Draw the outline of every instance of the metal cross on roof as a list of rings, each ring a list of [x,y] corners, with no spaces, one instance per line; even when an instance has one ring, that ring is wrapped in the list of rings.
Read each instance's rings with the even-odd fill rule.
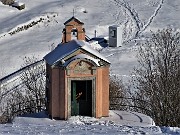
[[[73,18],[75,15],[75,9],[73,7]]]

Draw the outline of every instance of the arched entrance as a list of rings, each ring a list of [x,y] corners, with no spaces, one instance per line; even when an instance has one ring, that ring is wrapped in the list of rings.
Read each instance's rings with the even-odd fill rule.
[[[96,110],[95,106],[96,90],[96,75],[95,73],[97,64],[94,59],[84,54],[80,54],[68,60],[70,61],[68,62],[66,67],[69,73],[68,76],[68,84],[67,82],[68,90],[68,116],[74,116],[78,115],[85,116],[95,117],[95,110]]]
[[[69,117],[72,116],[80,115],[81,116],[87,116],[94,117],[95,115],[95,77],[83,77],[81,78],[69,78],[68,81],[69,88],[68,89],[68,100],[69,98],[68,107],[68,113]]]
[[[71,83],[71,116],[81,115],[82,116],[88,116],[92,117],[92,80],[72,80]]]

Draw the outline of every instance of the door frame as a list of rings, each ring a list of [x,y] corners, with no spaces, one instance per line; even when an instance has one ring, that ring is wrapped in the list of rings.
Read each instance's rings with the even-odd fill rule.
[[[67,107],[68,118],[72,117],[71,116],[71,82],[74,81],[79,81],[83,80],[81,81],[91,80],[92,82],[92,117],[95,117],[96,115],[96,77],[81,77],[77,78],[68,78],[67,82],[68,88],[67,86],[68,90],[68,94],[67,92],[68,96]]]

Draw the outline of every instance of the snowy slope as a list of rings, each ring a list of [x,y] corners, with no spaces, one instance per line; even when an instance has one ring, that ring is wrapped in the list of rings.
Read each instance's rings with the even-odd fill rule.
[[[108,26],[114,24],[118,24],[122,23],[126,20],[126,16],[124,12],[124,8],[116,6],[113,2],[113,0],[95,0],[91,1],[75,0],[77,1],[71,0],[50,0],[52,1],[44,0],[43,1],[37,0],[32,1],[26,0],[19,1],[26,4],[26,9],[21,11],[11,7],[0,4],[0,10],[2,14],[0,14],[0,55],[1,53],[0,62],[0,78],[13,72],[20,68],[23,62],[22,57],[27,56],[36,55],[40,59],[51,50],[51,46],[56,46],[61,40],[61,33],[64,26],[63,23],[73,15],[73,9],[75,9],[75,16],[77,17],[85,23],[86,33],[88,36],[93,37],[94,35],[94,30],[97,30],[97,35],[107,35],[108,31]],[[155,30],[159,28],[162,28],[173,25],[176,29],[180,24],[179,20],[180,16],[179,11],[180,13],[180,0],[174,0],[172,1],[168,0],[164,0],[162,7],[149,27],[148,27],[147,31],[150,29]],[[107,48],[103,53],[108,55],[113,54],[115,55],[109,57],[109,59],[117,58],[117,61],[112,61],[112,72],[117,74],[117,73],[125,76],[134,65],[136,52],[132,51],[132,46],[127,49],[119,48],[117,49]],[[144,23],[148,22],[148,18],[154,13],[158,5],[158,0],[136,0],[132,1],[128,0],[131,7],[137,12],[140,19]],[[35,20],[37,20],[40,18],[44,18],[45,20],[32,27],[25,31],[19,32],[11,36],[7,33],[14,31],[19,27],[21,27],[28,24]],[[128,58],[128,62],[123,59]],[[83,13],[86,9],[87,13]]]
[[[0,78],[1,78],[19,69],[22,65],[24,56],[30,56],[34,55],[40,59],[48,53],[54,47],[61,42],[62,30],[64,27],[63,23],[73,15],[73,9],[75,9],[75,16],[85,23],[86,34],[90,37],[94,37],[94,31],[97,30],[97,35],[108,35],[108,26],[111,25],[125,23],[127,16],[123,7],[119,7],[114,4],[113,0],[58,0],[35,0],[31,1],[27,0],[19,0],[27,5],[26,6],[25,10],[20,11],[14,8],[0,4],[0,59]],[[172,134],[180,134],[180,128],[162,128],[154,126],[149,127],[125,126],[118,124],[103,122],[92,123],[90,122],[85,123],[81,121],[80,122],[74,117],[75,121],[57,123],[46,118],[38,119],[40,118],[18,118],[22,120],[16,120],[13,124],[0,125],[0,134],[29,134],[54,134],[165,134],[163,133]],[[180,25],[180,0],[164,0],[161,8],[156,15],[156,10],[159,5],[160,0],[124,0],[129,2],[130,6],[138,13],[138,16],[142,23],[149,23],[149,17],[155,15],[153,20],[144,32],[148,32],[151,30],[155,30],[171,26],[178,29]],[[134,41],[132,41],[118,48],[104,48],[101,53],[111,62],[111,74],[117,74],[125,80],[129,79],[131,70],[137,63],[136,59],[137,47]],[[40,20],[40,17],[44,19],[34,26],[11,35],[9,34],[32,23]],[[87,13],[83,13],[86,9]]]
[[[27,9],[20,11],[16,9],[8,6],[0,5],[0,9],[4,14],[0,14],[0,32],[1,36],[0,41],[0,52],[1,56],[0,61],[1,63],[0,68],[4,73],[0,73],[3,74],[0,78],[10,73],[19,69],[22,63],[22,56],[28,56],[32,55],[39,56],[41,60],[41,58],[50,51],[51,45],[57,45],[61,40],[61,32],[64,27],[63,23],[72,16],[73,8],[76,10],[75,16],[76,15],[87,24],[86,27],[89,25],[87,31],[87,35],[91,35],[95,26],[100,23],[98,17],[103,11],[101,11],[105,9],[109,6],[107,5],[98,10],[99,12],[97,15],[95,11],[93,11],[98,9],[102,5],[102,1],[98,1],[94,3],[88,2],[83,2],[84,5],[81,5],[82,1],[76,0],[78,1],[65,1],[67,0],[61,1],[50,1],[46,0],[42,1],[38,0],[32,2],[25,0],[21,2],[27,3],[26,4]],[[32,28],[30,28],[26,31],[20,32],[11,36],[8,33],[12,31],[18,27],[20,27],[41,17],[42,15],[46,18],[50,17],[49,21],[51,22],[45,21],[40,23]],[[88,14],[83,13],[84,8],[87,8]],[[101,29],[105,28],[103,25]],[[55,15],[57,17],[51,17]],[[90,21],[93,19],[95,21]]]

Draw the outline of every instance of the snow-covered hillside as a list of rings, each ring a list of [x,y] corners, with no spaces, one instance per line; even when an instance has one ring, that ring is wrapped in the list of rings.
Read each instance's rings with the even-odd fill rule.
[[[0,78],[9,74],[15,71],[20,68],[23,62],[23,56],[29,56],[34,55],[40,59],[51,50],[51,46],[55,46],[61,42],[62,30],[64,27],[63,23],[73,15],[73,8],[75,11],[75,16],[81,20],[85,23],[86,33],[89,37],[94,37],[94,30],[97,30],[97,35],[108,35],[108,27],[109,25],[125,23],[128,17],[128,13],[124,13],[128,11],[126,11],[123,6],[116,6],[112,0],[95,0],[91,1],[75,0],[77,1],[71,0],[50,0],[52,1],[44,0],[43,1],[37,0],[32,1],[26,0],[19,1],[26,4],[26,9],[21,11],[20,11],[15,8],[3,5],[4,4],[0,3],[0,52],[1,55],[0,60]],[[176,28],[180,25],[180,21],[179,20],[180,16],[179,11],[180,13],[180,0],[174,0],[172,1],[168,0],[164,0],[162,4],[157,0],[133,0],[135,1],[126,0],[129,2],[129,6],[137,13],[140,21],[144,24],[148,22],[150,17],[154,15],[155,16],[151,24],[147,27],[146,31],[155,30],[169,26],[172,26]],[[130,47],[114,49],[115,48],[106,48],[103,52],[110,60],[116,57],[117,61],[112,60],[112,73],[119,74],[125,76],[129,74],[129,70],[134,66],[135,62],[135,52],[136,48],[133,47],[134,43],[131,43]],[[40,18],[44,20],[26,30],[19,28],[21,28],[41,19]],[[161,4],[161,8],[156,15],[155,12],[160,3]],[[12,35],[8,34],[18,30],[23,30]],[[132,22],[128,24],[130,26]],[[124,46],[128,46],[127,44]]]
[[[1,78],[21,68],[23,61],[23,57],[28,56],[34,56],[41,59],[49,52],[61,42],[62,32],[64,25],[63,23],[73,16],[73,8],[75,11],[75,16],[85,23],[86,35],[93,38],[95,29],[97,32],[97,36],[108,36],[108,26],[116,24],[125,24],[127,29],[126,33],[134,32],[134,24],[138,20],[142,31],[141,36],[148,35],[150,30],[155,30],[167,27],[171,27],[179,29],[180,23],[180,0],[123,0],[129,3],[130,11],[133,11],[134,16],[131,16],[127,9],[122,5],[116,5],[113,0],[37,0],[18,0],[26,4],[26,8],[20,11],[12,7],[3,5],[0,1],[0,56],[0,78]],[[31,119],[20,118],[12,124],[0,125],[0,134],[76,134],[166,134],[180,134],[180,128],[168,128],[166,127],[162,128],[154,126],[147,127],[127,126],[129,125],[124,126],[112,123],[100,122],[95,123],[91,122],[84,123],[81,121],[77,123],[78,119],[74,122],[63,122],[59,123],[53,122],[46,118],[40,119],[35,118]],[[137,50],[136,41],[125,42],[122,47],[114,48],[106,47],[101,52],[111,63],[111,74],[115,74],[118,75],[125,80],[129,79],[131,70],[137,63],[136,58]],[[142,28],[146,28],[144,32]]]

